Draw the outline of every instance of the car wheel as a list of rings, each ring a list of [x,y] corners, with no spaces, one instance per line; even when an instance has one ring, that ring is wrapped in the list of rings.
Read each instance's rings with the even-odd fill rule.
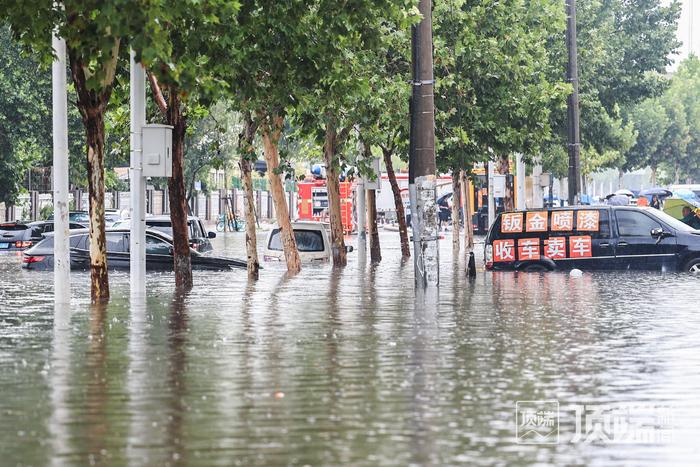
[[[522,267],[522,271],[527,272],[544,272],[548,270],[544,265],[540,264],[530,264],[532,265],[528,265],[523,268]]]
[[[690,273],[693,274],[700,275],[700,258],[696,258],[691,260],[686,264],[685,271]]]

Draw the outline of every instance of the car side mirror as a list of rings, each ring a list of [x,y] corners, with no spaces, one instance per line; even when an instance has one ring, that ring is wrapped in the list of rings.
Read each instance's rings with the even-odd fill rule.
[[[213,239],[216,238],[217,234],[215,233],[217,232],[209,231],[207,235],[209,239]]]
[[[659,244],[664,238],[673,236],[673,234],[667,231],[665,231],[661,228],[653,228],[650,232],[651,237],[656,239],[656,244]]]

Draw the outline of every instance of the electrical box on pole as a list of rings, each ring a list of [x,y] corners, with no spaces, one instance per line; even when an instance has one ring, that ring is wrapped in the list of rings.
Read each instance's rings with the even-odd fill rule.
[[[374,158],[372,161],[372,171],[374,175],[374,180],[372,180],[368,177],[364,178],[365,189],[372,190],[381,190],[381,158]]]
[[[142,164],[144,177],[172,177],[172,133],[173,127],[168,125],[154,124],[147,124],[142,129],[142,145],[143,157]]]

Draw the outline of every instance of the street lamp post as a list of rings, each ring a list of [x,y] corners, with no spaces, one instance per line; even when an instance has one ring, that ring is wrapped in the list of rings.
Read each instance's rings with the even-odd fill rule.
[[[67,125],[66,45],[63,39],[54,34],[52,44],[56,57],[52,65],[52,114],[53,136],[53,179],[54,223],[54,303],[64,305],[70,303],[70,261],[69,238],[69,202],[68,198],[69,182],[68,142]]]
[[[135,53],[132,49],[130,64],[130,168],[129,172],[130,184],[131,229],[130,234],[130,288],[132,296],[145,296],[145,278],[146,264],[145,241],[145,179],[143,175],[142,138],[143,128],[146,123],[146,105],[145,100],[146,92],[145,88],[146,82],[145,71],[142,65],[136,62]]]

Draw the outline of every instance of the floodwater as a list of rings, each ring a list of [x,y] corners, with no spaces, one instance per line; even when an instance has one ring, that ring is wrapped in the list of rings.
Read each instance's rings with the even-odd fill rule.
[[[442,285],[436,293],[415,294],[411,263],[401,265],[396,232],[382,235],[384,261],[376,267],[357,260],[357,249],[345,271],[335,272],[328,266],[307,267],[297,277],[285,278],[281,264],[265,266],[257,283],[248,283],[244,271],[195,273],[195,289],[185,297],[175,296],[172,274],[148,274],[147,303],[130,303],[127,273],[111,274],[112,301],[104,308],[89,306],[88,274],[72,273],[72,306],[54,310],[51,273],[21,271],[17,256],[0,256],[0,452],[2,465],[356,465],[457,464],[480,465],[691,465],[700,463],[700,279],[682,274],[620,273],[585,274],[577,279],[562,273],[480,273],[471,281],[463,275],[464,262],[452,262],[450,235],[441,245]],[[217,251],[243,258],[243,234],[232,233],[214,240]],[[527,438],[522,427],[535,422],[545,429],[543,438]],[[522,444],[534,439],[552,444]]]

